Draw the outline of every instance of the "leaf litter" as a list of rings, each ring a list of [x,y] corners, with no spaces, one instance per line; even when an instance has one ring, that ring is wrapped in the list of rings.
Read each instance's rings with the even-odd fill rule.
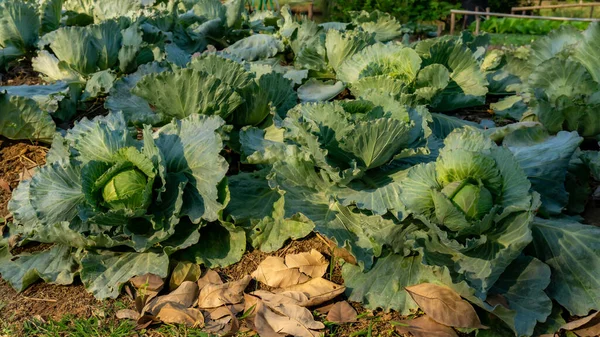
[[[243,276],[236,280],[229,280],[225,282],[215,270],[200,270],[200,266],[187,263],[177,263],[167,281],[151,274],[136,276],[130,280],[128,287],[136,302],[136,310],[124,309],[116,313],[116,318],[135,320],[138,328],[144,328],[157,323],[181,324],[222,336],[233,336],[243,325],[261,336],[271,337],[282,336],[316,337],[323,333],[325,326],[320,320],[324,320],[336,325],[355,324],[361,320],[357,312],[347,301],[335,301],[339,296],[343,294],[345,287],[323,278],[329,269],[329,260],[318,251],[313,248],[311,251],[288,254],[284,257],[270,256],[263,259],[252,274]],[[293,277],[288,279],[282,278],[281,273]],[[370,314],[365,320],[367,321],[377,316]],[[256,281],[254,288],[249,285]],[[318,313],[317,308],[322,310]]]

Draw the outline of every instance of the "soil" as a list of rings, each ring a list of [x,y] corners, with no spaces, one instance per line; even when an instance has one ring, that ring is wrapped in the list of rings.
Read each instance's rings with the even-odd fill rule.
[[[48,148],[45,146],[22,142],[16,142],[0,137],[0,217],[5,218],[9,216],[6,206],[11,196],[11,191],[17,187],[21,176],[25,175],[26,178],[32,169],[45,163],[45,158]]]
[[[42,84],[43,82],[38,73],[33,70],[32,66],[30,61],[26,61],[24,60],[18,64],[13,66],[5,73],[0,73],[0,86],[8,86],[29,85],[33,85]]]

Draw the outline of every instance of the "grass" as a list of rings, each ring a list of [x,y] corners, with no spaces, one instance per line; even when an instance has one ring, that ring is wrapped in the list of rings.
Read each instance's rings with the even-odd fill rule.
[[[535,35],[517,34],[489,34],[491,37],[491,45],[498,46],[517,46],[528,45],[537,39],[544,36]]]

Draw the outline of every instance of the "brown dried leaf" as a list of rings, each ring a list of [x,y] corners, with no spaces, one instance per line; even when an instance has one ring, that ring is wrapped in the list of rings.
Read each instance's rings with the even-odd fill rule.
[[[357,265],[357,261],[355,257],[346,249],[344,248],[338,247],[338,245],[330,239],[326,237],[320,236],[328,243],[329,247],[333,253],[334,258],[338,259],[339,258],[344,260],[344,261],[354,265]]]
[[[297,254],[290,254],[285,257],[285,264],[290,268],[297,268],[303,273],[313,278],[322,277],[326,272],[329,266],[329,263],[325,257],[321,253],[314,249],[309,252],[305,252]]]
[[[316,308],[315,310],[321,314],[328,314],[328,313],[331,309],[333,307],[334,303],[330,303],[323,306]]]
[[[323,324],[315,321],[311,313],[308,309],[292,304],[283,304],[267,303],[256,297],[249,295],[245,295],[245,300],[246,304],[245,313],[252,308],[252,312],[248,315],[247,320],[248,325],[258,333],[262,337],[277,337],[289,335],[303,337],[315,337],[321,334],[315,330],[324,328]]]
[[[151,315],[143,315],[137,320],[135,330],[145,329],[151,325],[154,324],[160,323],[160,319],[159,321],[155,316]]]
[[[161,308],[168,303],[175,303],[187,308],[192,306],[195,302],[197,298],[198,294],[198,287],[196,283],[189,281],[185,281],[175,290],[169,294],[157,297],[151,301],[145,306],[143,311],[153,313],[151,314],[156,315]]]
[[[169,302],[162,306],[156,316],[157,318],[166,323],[175,324],[184,324],[189,327],[198,327],[204,325],[204,318],[201,312],[197,309],[193,308],[189,308],[180,304],[172,302]]]
[[[299,305],[305,303],[309,301],[309,297],[305,293],[294,291],[286,291],[278,293],[273,293],[268,291],[262,290],[258,290],[251,293],[251,295],[258,297],[265,302],[277,304],[278,303]]]
[[[355,322],[358,314],[356,310],[346,301],[341,301],[334,304],[329,311],[327,318],[328,321],[336,323],[346,323]]]
[[[278,316],[270,310],[266,306],[263,301],[262,301],[256,297],[248,295],[244,295],[246,305],[245,312],[252,310],[250,314],[246,317],[246,321],[249,327],[258,333],[259,337],[283,337],[287,335],[278,333],[272,328],[268,322],[269,318],[272,315]]]
[[[215,333],[222,337],[231,336],[235,335],[239,331],[240,327],[239,321],[236,316],[236,312],[229,310],[230,306],[225,306],[217,309],[212,313],[213,316],[217,312],[222,312],[225,314],[223,316],[218,318],[214,317],[210,317],[205,316],[205,326],[203,330],[210,332]],[[242,311],[245,308],[242,306],[238,312]]]
[[[129,309],[122,309],[116,312],[116,317],[119,319],[125,319],[138,320],[140,316],[139,312]]]
[[[197,283],[200,290],[205,286],[209,284],[223,284],[223,282],[220,277],[218,273],[216,271],[208,269],[205,272],[198,280]]]
[[[23,167],[22,172],[19,173],[19,181],[29,180],[32,179],[33,176],[35,172],[35,168],[38,166],[34,166],[34,167],[28,169],[25,167]]]
[[[137,290],[144,289],[155,292],[160,292],[164,285],[164,280],[157,275],[151,274],[146,274],[144,275],[136,276],[130,279],[130,282]]]
[[[303,302],[298,304],[305,307],[316,306],[328,301],[336,297],[344,292],[346,288],[342,286],[321,278],[316,278],[304,283],[288,287],[279,291],[293,291],[305,293],[309,299],[307,302]]]
[[[171,291],[175,289],[185,281],[190,281],[195,282],[199,279],[201,272],[200,265],[186,261],[184,262],[178,262],[173,271],[170,280],[169,284],[169,288]]]
[[[290,268],[285,265],[284,259],[279,257],[270,256],[261,262],[257,269],[252,273],[252,277],[258,281],[263,283],[271,287],[279,288],[280,287],[286,287],[306,282],[310,279],[308,276],[300,272],[298,268]]]
[[[136,305],[136,309],[141,312],[142,308],[148,303],[149,303],[151,299],[155,298],[158,294],[164,287],[164,280],[158,276],[153,274],[146,274],[131,278],[130,281],[131,285],[136,288],[136,296],[135,301]]]
[[[395,328],[398,333],[401,334],[411,333],[415,337],[459,337],[453,329],[449,327],[436,322],[428,316],[422,316],[412,320],[404,320],[397,322],[407,325],[405,326],[397,325]]]
[[[425,313],[432,319],[439,323],[449,326],[464,328],[487,328],[482,325],[476,312],[470,303],[462,299],[458,294],[448,287],[427,283],[423,283],[405,288],[412,298]]]
[[[251,276],[246,276],[240,280],[221,284],[209,284],[203,287],[199,294],[198,305],[202,309],[219,307],[226,304],[236,304],[242,302],[244,296],[243,292],[251,280]]]
[[[571,331],[581,337],[595,337],[600,335],[600,310],[587,316],[577,320],[564,324],[560,329]]]
[[[265,303],[274,313],[265,315],[265,318],[274,331],[285,333],[289,335],[303,337],[319,337],[321,334],[317,330],[324,329],[325,327],[323,323],[315,321],[311,311],[303,307],[292,304],[282,304],[284,303],[274,304],[265,301]]]
[[[11,193],[11,188],[8,182],[5,180],[1,178],[0,179],[0,187],[9,193]]]
[[[242,303],[237,303],[239,304],[227,305],[216,308],[206,310],[205,318],[207,319],[216,320],[220,319],[229,315],[236,315],[244,310],[246,304]]]

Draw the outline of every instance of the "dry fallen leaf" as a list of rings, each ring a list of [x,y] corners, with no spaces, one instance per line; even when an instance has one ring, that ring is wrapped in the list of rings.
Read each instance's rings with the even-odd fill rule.
[[[23,167],[22,172],[19,173],[19,181],[29,180],[32,179],[33,176],[37,167],[38,166],[35,166],[32,168],[27,169],[26,167]]]
[[[140,316],[136,323],[136,325],[135,329],[137,330],[144,329],[150,326],[150,325],[160,323],[160,319],[159,321],[155,316],[151,315],[144,315]]]
[[[129,309],[122,309],[116,312],[116,317],[119,319],[126,319],[137,320],[140,316],[139,312]]]
[[[0,178],[0,188],[4,189],[6,192],[11,193],[11,189],[10,186],[6,180]]]
[[[334,304],[329,311],[327,316],[327,320],[331,322],[338,323],[346,323],[355,322],[358,314],[356,310],[346,301],[341,301]]]
[[[315,321],[311,312],[307,309],[294,304],[287,304],[266,302],[256,297],[249,295],[245,295],[246,308],[245,311],[253,310],[247,317],[249,325],[262,337],[276,337],[288,335],[303,337],[315,337],[320,336],[319,332],[314,330],[324,329],[324,325],[320,322]]]
[[[275,313],[266,315],[269,324],[275,331],[285,333],[289,335],[303,337],[319,337],[321,334],[317,330],[323,329],[325,328],[324,324],[315,320],[310,310],[300,306],[292,304],[282,304],[284,303],[274,304],[266,302],[264,303]]]
[[[252,277],[258,281],[263,283],[271,287],[279,288],[280,287],[286,287],[306,282],[310,279],[308,276],[300,272],[298,268],[290,268],[285,265],[283,258],[270,256],[260,263],[257,269],[252,273]]]
[[[130,283],[137,289],[145,289],[151,291],[160,292],[164,285],[164,280],[160,277],[156,275],[152,274],[146,274],[144,275],[136,276],[130,279]]]
[[[326,272],[329,266],[329,263],[325,257],[319,252],[314,249],[313,248],[310,252],[306,252],[297,254],[290,254],[285,257],[285,264],[290,268],[298,268],[300,272],[301,272],[313,278],[322,277]]]
[[[396,325],[396,330],[399,334],[403,334],[410,333],[415,337],[459,337],[453,329],[449,327],[436,322],[428,316],[422,316],[412,320],[403,320],[398,322],[405,325]]]
[[[230,306],[224,306],[212,312],[211,315],[215,316],[215,313],[220,311],[225,314],[218,318],[214,317],[209,317],[205,316],[205,326],[203,330],[214,333],[222,337],[231,336],[235,335],[239,331],[240,327],[239,321],[236,316],[236,312],[229,310]],[[243,306],[238,312],[243,311],[244,307]]]
[[[209,284],[223,284],[223,282],[220,277],[218,273],[213,270],[209,269],[205,271],[205,273],[198,279],[197,283],[200,290],[205,286]]]
[[[169,294],[157,297],[148,303],[142,312],[149,312],[155,315],[161,308],[163,306],[168,303],[172,303],[179,304],[187,308],[192,306],[195,302],[197,298],[198,294],[198,287],[196,283],[189,281],[185,281],[175,290]]]
[[[136,296],[135,300],[136,304],[136,309],[140,311],[149,301],[157,296],[159,292],[163,289],[164,285],[164,280],[160,277],[156,275],[152,274],[146,274],[131,278],[130,281],[131,285],[136,289]]]
[[[210,308],[216,308],[226,304],[236,304],[242,302],[243,298],[243,292],[251,280],[251,276],[246,276],[240,280],[221,284],[209,284],[203,287],[199,295],[198,302],[198,306],[203,309]]]
[[[273,303],[277,303],[290,304],[300,305],[309,301],[309,299],[307,295],[301,292],[293,291],[287,291],[278,293],[274,293],[264,290],[258,290],[249,294],[258,297],[265,302]]]
[[[173,271],[170,280],[169,285],[169,289],[173,290],[180,286],[184,281],[190,281],[195,282],[199,279],[201,272],[200,266],[197,264],[185,261],[187,262],[178,262]]]
[[[323,306],[319,307],[315,309],[313,310],[315,310],[321,314],[328,314],[328,313],[331,309],[333,307],[334,303],[330,303]]]
[[[565,324],[560,329],[564,330],[571,331],[580,337],[595,337],[600,335],[600,311],[598,311],[582,318]]]
[[[355,265],[357,265],[357,261],[355,257],[346,249],[344,248],[338,247],[338,245],[330,239],[326,237],[320,236],[324,241],[326,241],[329,246],[329,247],[333,253],[334,258],[339,259],[337,258],[342,259],[346,262]]]
[[[319,305],[336,297],[345,291],[345,287],[324,279],[322,278],[316,278],[304,283],[288,287],[279,291],[279,292],[288,291],[293,291],[305,293],[309,299],[307,302],[298,304],[305,307],[315,306]]]
[[[244,310],[246,304],[242,303],[226,305],[217,308],[211,309],[206,310],[205,318],[215,320],[217,320],[229,315],[236,315]]]
[[[184,324],[189,327],[198,327],[204,325],[204,318],[201,312],[197,309],[193,308],[189,308],[180,304],[172,302],[169,302],[162,306],[158,312],[156,316],[160,320],[165,323],[176,324]]]
[[[405,288],[412,298],[423,311],[432,319],[439,323],[449,326],[463,328],[487,328],[482,325],[476,312],[470,303],[463,299],[454,291],[448,287],[427,283],[423,283]]]
[[[282,337],[286,335],[278,333],[269,325],[268,320],[271,315],[277,315],[268,309],[266,305],[259,298],[245,294],[244,297],[244,301],[246,305],[244,312],[247,313],[246,321],[250,328],[257,332],[260,337]]]

